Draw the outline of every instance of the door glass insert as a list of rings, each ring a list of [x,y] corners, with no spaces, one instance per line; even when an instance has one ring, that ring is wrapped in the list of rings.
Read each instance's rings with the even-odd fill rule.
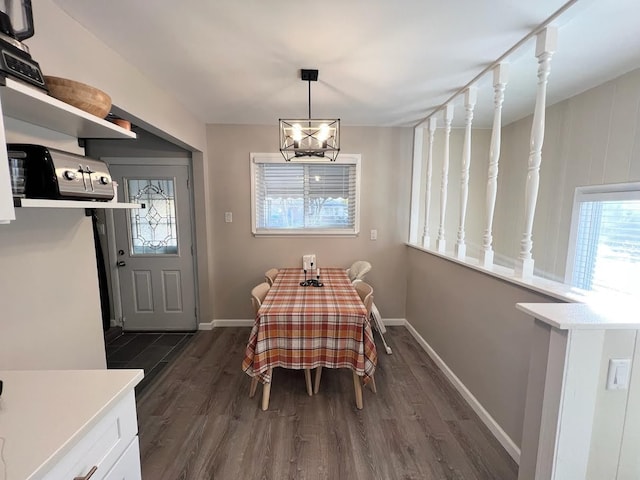
[[[129,226],[131,251],[133,255],[174,255],[178,253],[178,244],[176,218],[174,179],[128,179],[128,200],[133,203],[144,203],[147,208],[130,210],[129,217]]]

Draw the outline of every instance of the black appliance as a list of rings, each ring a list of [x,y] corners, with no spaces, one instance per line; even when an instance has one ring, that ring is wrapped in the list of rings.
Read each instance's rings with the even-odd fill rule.
[[[7,144],[8,155],[9,159],[16,158],[23,159],[25,181],[24,196],[29,198],[89,200],[110,201],[114,196],[114,190],[111,176],[105,162],[87,157],[73,154],[39,145],[25,144]]]
[[[34,29],[31,0],[0,0],[0,71],[5,77],[10,76],[35,86],[48,92],[43,75],[38,63],[32,59],[27,46],[21,42],[34,35]]]

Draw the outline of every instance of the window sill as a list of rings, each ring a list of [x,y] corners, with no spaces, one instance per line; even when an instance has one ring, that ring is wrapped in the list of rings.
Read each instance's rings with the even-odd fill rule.
[[[252,232],[255,237],[355,237],[359,236],[359,232],[350,231],[346,232],[337,230],[305,231],[284,230],[270,230],[266,231],[254,231]]]

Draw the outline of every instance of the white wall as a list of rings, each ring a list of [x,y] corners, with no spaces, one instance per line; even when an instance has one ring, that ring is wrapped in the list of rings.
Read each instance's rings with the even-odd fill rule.
[[[640,435],[640,338],[637,330],[606,331],[600,370],[598,389],[596,399],[596,411],[594,417],[587,476],[587,480],[596,480],[614,478],[619,480],[640,478],[640,456],[638,450]],[[632,375],[629,390],[606,390],[606,385],[609,359],[632,359]]]
[[[83,209],[23,209],[16,209],[16,220],[10,225],[0,227],[0,369],[97,369],[106,367],[100,303],[91,218],[85,217]]]

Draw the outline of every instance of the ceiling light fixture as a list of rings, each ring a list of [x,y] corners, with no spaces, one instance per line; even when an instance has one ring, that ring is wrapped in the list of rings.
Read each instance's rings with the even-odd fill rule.
[[[340,150],[340,119],[311,119],[311,83],[318,80],[318,70],[301,69],[301,80],[308,82],[308,119],[279,119],[280,145],[280,150],[287,162],[295,159],[306,160],[324,160],[335,161]]]

